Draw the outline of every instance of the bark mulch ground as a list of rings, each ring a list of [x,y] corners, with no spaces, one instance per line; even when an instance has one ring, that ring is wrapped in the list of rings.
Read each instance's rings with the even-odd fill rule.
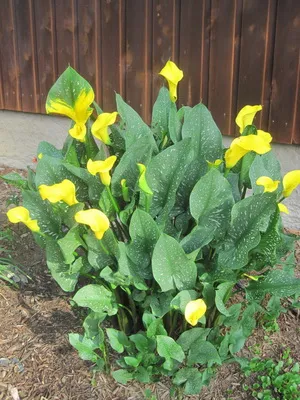
[[[148,387],[159,400],[169,400],[169,385],[167,381],[149,385],[142,385],[138,383],[131,383],[126,386],[117,383],[111,378],[102,374],[92,375],[89,364],[81,360],[74,349],[68,344],[68,333],[81,331],[81,322],[79,316],[74,314],[69,302],[70,297],[59,288],[48,273],[43,253],[33,241],[30,233],[23,226],[8,225],[13,232],[13,241],[10,245],[14,259],[31,278],[19,291],[0,281],[0,400],[122,400],[141,400],[145,398],[144,391]],[[300,349],[299,342],[300,336],[299,315],[297,311],[290,311],[279,318],[280,331],[269,335],[269,340],[264,340],[266,333],[262,327],[257,328],[254,335],[249,339],[243,353],[252,356],[254,347],[259,346],[262,357],[270,357],[277,358],[282,352],[284,346],[291,348],[291,354],[295,360],[300,361]],[[241,388],[245,381],[236,364],[223,365],[209,387],[204,389],[199,396],[191,396],[185,398],[204,400],[229,400],[251,399]],[[17,191],[0,180],[0,227],[8,227],[5,215],[6,199]],[[0,169],[0,174],[7,173],[8,169]]]

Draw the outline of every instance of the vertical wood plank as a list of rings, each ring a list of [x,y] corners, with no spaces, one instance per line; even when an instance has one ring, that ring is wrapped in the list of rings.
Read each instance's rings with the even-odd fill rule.
[[[295,109],[293,121],[292,133],[293,131],[292,139],[292,143],[299,144],[300,144],[300,51],[299,53],[298,60],[297,77],[297,81],[295,91],[296,89],[295,104],[294,109]]]
[[[185,0],[181,9],[180,32],[180,67],[184,73],[184,77],[180,85],[180,91],[179,104],[184,104],[192,106],[202,101],[206,105],[208,101],[209,57],[210,27],[210,10],[211,4],[210,0],[204,0],[200,1],[194,0]]]
[[[60,75],[69,65],[78,70],[78,34],[77,11],[77,4],[76,0],[55,0],[56,22],[57,58],[58,75]]]
[[[97,54],[96,50],[96,22],[97,18],[96,9],[97,4],[96,4],[95,0],[78,0],[78,70],[81,75],[90,83],[94,90],[96,89],[96,58]]]
[[[0,13],[0,43],[1,65],[1,77],[2,81],[1,83],[3,95],[3,108],[10,110],[21,110],[20,84],[19,77],[19,70],[17,50],[17,39],[15,15],[15,5],[13,0],[4,0],[1,2]]]
[[[151,48],[152,14],[152,1],[148,0],[141,1],[127,0],[126,3],[126,98],[129,104],[148,122],[150,121],[150,102],[149,93],[151,93]]]
[[[268,0],[264,1],[250,0],[244,1],[241,37],[241,45],[238,92],[238,104],[237,109],[239,110],[246,105],[263,104],[263,110],[258,114],[255,121],[256,125],[262,129],[267,130],[270,103],[271,83],[271,76],[273,60],[275,24],[276,18],[277,0]]]
[[[297,126],[295,125],[297,108],[297,101],[299,86],[299,82],[298,78],[299,70],[300,16],[300,1],[286,0],[284,1],[279,1],[278,6],[275,44],[273,73],[272,80],[272,91],[269,122],[269,130],[272,134],[275,141],[279,141],[282,143],[291,143],[293,139],[293,129]],[[299,141],[299,136],[295,134],[295,140]]]
[[[35,19],[33,5],[33,0],[15,0],[16,12],[16,22],[18,46],[18,53],[19,67],[21,91],[21,97],[22,111],[29,112],[40,112],[39,89],[37,75],[36,46]]]
[[[240,34],[242,6],[242,0],[212,0],[211,17],[210,57],[209,82],[209,107],[216,122],[223,134],[231,134],[235,129],[234,122],[236,111],[239,53],[240,43]]]
[[[102,0],[101,5],[101,13],[102,17],[101,21],[102,25],[102,74],[103,96],[103,109],[106,111],[111,112],[116,110],[115,95],[115,91],[125,97],[125,66],[126,62],[125,39],[125,2],[122,0],[118,0],[112,1]]]
[[[152,86],[152,91],[153,103],[155,100],[160,88],[165,81],[158,73],[169,59],[178,64],[179,58],[179,34],[180,0],[166,0],[162,2],[161,0],[153,0],[153,24],[152,47],[152,79],[153,77]]]
[[[55,29],[55,17],[54,0],[42,0],[34,2],[35,9],[36,29],[37,51],[38,73],[39,86],[40,110],[43,114],[45,111],[45,105],[48,92],[55,81],[57,76],[56,44]]]

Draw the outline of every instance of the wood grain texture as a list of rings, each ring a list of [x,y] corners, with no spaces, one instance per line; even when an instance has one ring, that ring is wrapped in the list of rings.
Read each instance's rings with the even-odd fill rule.
[[[271,101],[269,120],[269,130],[272,134],[275,141],[279,141],[283,143],[292,143],[293,141],[299,143],[299,117],[297,118],[299,104],[297,100],[299,97],[299,62],[300,40],[300,1],[286,0],[278,2],[275,44],[273,63],[272,88]]]
[[[263,111],[256,116],[255,125],[273,134],[275,143],[300,143],[300,1],[292,0],[84,0],[1,0],[0,19],[0,108],[5,109],[38,113],[44,112],[47,93],[57,77],[70,65],[79,71],[94,87],[97,102],[106,112],[116,111],[115,92],[119,92],[146,121],[150,123],[152,106],[161,85],[166,83],[158,73],[168,59],[174,60],[184,72],[184,79],[179,83],[178,106],[185,104],[192,106],[201,101],[208,106],[223,134],[238,135],[235,119],[237,113],[245,104],[263,104]]]
[[[207,105],[208,101],[209,64],[210,28],[210,23],[211,1],[207,0],[200,1],[194,0],[186,0],[183,4],[180,17],[180,66],[184,73],[184,78],[180,86],[179,104],[186,104],[190,106],[197,104],[201,101]]]
[[[3,108],[9,110],[21,110],[20,80],[19,79],[19,66],[17,46],[16,20],[15,11],[15,5],[13,0],[4,0],[1,2],[0,13],[0,41],[1,75],[1,87],[3,95]]]
[[[153,20],[152,45],[152,102],[154,102],[157,96],[159,90],[162,84],[166,84],[164,78],[157,74],[169,59],[179,64],[179,34],[180,24],[179,24],[181,0],[167,0],[163,1],[157,0],[153,0]]]
[[[142,1],[128,0],[126,2],[126,88],[126,100],[148,123],[150,119],[150,109],[152,105],[151,96],[152,87],[151,82],[151,67],[152,63],[151,56],[152,45],[151,47],[152,19],[152,0],[146,0]]]
[[[110,1],[102,0],[101,5],[102,44],[101,48],[102,66],[102,79],[103,97],[102,106],[105,111],[112,112],[116,110],[115,96],[115,92],[121,94],[121,96],[125,97],[125,67],[126,63],[125,34],[125,2],[121,0]]]
[[[48,92],[53,83],[58,75],[57,70],[56,36],[55,31],[55,7],[54,0],[42,0],[40,1],[34,1],[34,8],[36,24],[36,44],[38,71],[38,76],[37,76],[39,88],[39,102],[40,112],[45,112],[45,104]]]
[[[211,11],[211,26],[210,49],[209,84],[209,91],[208,104],[214,118],[222,133],[226,135],[232,135],[235,130],[234,120],[237,109],[237,89],[239,69],[240,34],[242,11],[242,0],[212,0]]]

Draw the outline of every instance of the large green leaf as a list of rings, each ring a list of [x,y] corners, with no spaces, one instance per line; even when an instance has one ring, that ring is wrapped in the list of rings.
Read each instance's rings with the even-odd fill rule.
[[[80,357],[84,360],[93,361],[91,362],[96,362],[98,358],[98,356],[94,351],[98,346],[96,342],[91,339],[83,336],[76,333],[70,333],[69,335],[69,339],[70,343],[73,347],[77,349],[78,352]]]
[[[188,173],[182,182],[179,188],[177,203],[184,209],[186,209],[188,205],[189,197],[190,192],[201,176],[205,174],[207,170],[207,161],[214,161],[222,158],[223,149],[222,136],[209,111],[203,104],[199,104],[186,112],[185,110],[184,121],[182,128],[182,138],[191,138],[191,148],[193,152],[193,156],[188,168]]]
[[[153,106],[152,117],[151,128],[152,130],[158,138],[162,139],[168,131],[169,118],[169,114],[171,106],[171,103],[169,91],[166,87],[162,87],[159,92],[158,96]]]
[[[184,291],[180,291],[172,300],[170,304],[171,307],[175,309],[179,309],[183,314],[185,311],[186,306],[190,301],[195,300],[196,300],[198,296],[198,293],[194,290],[182,290]]]
[[[156,336],[157,342],[157,351],[160,356],[166,359],[166,360],[163,365],[165,369],[170,370],[171,370],[173,365],[173,361],[171,360],[175,360],[179,362],[183,362],[185,355],[180,345],[174,341],[171,337],[162,335],[158,335]]]
[[[63,254],[56,240],[47,237],[46,242],[46,259],[47,265],[50,271],[52,276],[64,291],[69,292],[75,291],[74,290],[78,280],[79,272],[71,273],[70,269],[70,265],[66,264]]]
[[[139,170],[136,163],[141,163],[147,165],[151,158],[153,151],[153,146],[151,138],[147,135],[133,142],[126,150],[121,159],[119,163],[115,169],[112,176],[112,191],[115,196],[122,196],[121,183],[120,183],[122,179],[126,179],[127,186],[129,187],[130,191],[134,192],[137,181],[139,177]]]
[[[85,235],[84,236],[84,240],[88,248],[88,260],[91,266],[96,270],[101,270],[107,266],[112,265],[113,265],[114,261],[112,257],[106,253],[101,245],[100,241],[95,237],[94,233],[89,231],[89,233]]]
[[[221,360],[217,350],[213,344],[206,340],[198,339],[191,344],[188,356],[188,360],[187,362],[188,366],[192,366],[197,363],[202,364],[208,364],[209,367],[216,363],[221,365]]]
[[[126,103],[119,94],[116,94],[116,100],[117,108],[118,112],[125,124],[125,131],[126,129],[125,138],[126,148],[127,150],[132,146],[136,144],[141,139],[147,137],[152,149],[157,151],[157,146],[150,128],[142,119],[135,110]]]
[[[182,333],[177,340],[177,342],[183,349],[186,352],[190,349],[192,344],[198,340],[205,341],[211,329],[207,328],[203,328],[197,327],[188,330]]]
[[[146,212],[140,209],[136,209],[131,218],[129,229],[130,236],[132,240],[130,244],[127,249],[127,253],[130,258],[135,264],[140,266],[141,277],[148,279],[152,277],[152,273],[150,265],[152,255],[154,247],[159,237],[159,230],[156,224],[150,215]]]
[[[259,243],[261,239],[261,233],[266,231],[269,223],[270,215],[274,212],[277,205],[274,194],[270,193],[265,193],[252,196],[242,200],[234,205],[231,216],[232,218],[230,226],[222,248],[219,253],[218,263],[224,269],[239,269],[245,266],[248,262],[248,255],[249,251],[256,247]]]
[[[181,369],[175,374],[173,381],[174,384],[178,386],[185,384],[184,387],[184,393],[187,395],[199,394],[201,389],[203,385],[201,372],[196,368],[190,368],[186,367]]]
[[[80,307],[86,307],[90,308],[93,312],[101,313],[105,312],[109,315],[115,315],[118,309],[112,292],[105,288],[104,286],[96,284],[90,284],[85,286],[78,290],[73,299]]]
[[[124,347],[129,347],[130,345],[129,339],[127,337],[124,332],[111,328],[106,328],[106,332],[109,340],[109,342],[112,348],[119,353],[123,353],[124,351]]]
[[[43,233],[55,238],[62,236],[61,225],[61,219],[59,215],[53,212],[51,205],[47,201],[43,201],[38,193],[36,192],[24,190],[22,193],[23,200],[23,204],[29,211],[32,219],[37,219],[39,227]]]
[[[190,210],[192,215],[197,222],[198,226],[206,229],[206,235],[210,237],[210,241],[214,237],[221,238],[225,233],[230,222],[230,214],[234,201],[230,184],[217,169],[213,168],[198,181],[191,193],[190,198]]]
[[[38,156],[43,157],[46,155],[53,157],[60,158],[60,159],[63,158],[63,155],[61,150],[59,150],[53,145],[52,144],[45,141],[41,141],[38,146],[37,153]]]
[[[74,253],[77,248],[81,246],[86,247],[81,237],[82,231],[82,227],[80,226],[76,226],[67,232],[67,234],[62,238],[58,240],[58,243],[63,254],[66,264],[71,264],[75,259],[75,257]]]
[[[0,178],[11,185],[12,185],[20,189],[28,189],[28,183],[26,179],[19,174],[15,172],[12,172],[5,175],[0,176]]]
[[[251,166],[249,173],[252,188],[254,193],[262,193],[265,187],[256,185],[257,179],[262,176],[267,176],[275,180],[281,180],[281,169],[279,161],[277,159],[275,154],[273,150],[272,150],[267,153],[262,155],[256,155],[256,156]]]
[[[197,270],[195,263],[187,257],[179,243],[174,238],[162,233],[154,249],[152,260],[152,266],[154,279],[157,281],[160,286],[162,291],[168,291],[176,288],[180,290],[189,289],[193,289],[196,282]]]
[[[224,282],[220,284],[219,284],[216,291],[215,298],[215,303],[217,308],[220,313],[226,316],[230,316],[231,315],[228,309],[226,309],[225,304],[229,297],[231,297],[227,294],[232,292],[231,291],[234,285],[234,283],[230,282]]]
[[[281,297],[286,297],[291,296],[295,294],[300,294],[300,279],[290,274],[290,272],[282,270],[272,270],[267,274],[263,280],[256,281],[251,281],[249,285],[246,289],[247,297],[250,300],[260,301],[267,294],[275,295]]]
[[[154,194],[152,199],[151,210],[151,215],[154,217],[158,215],[158,222],[163,225],[175,203],[176,199],[176,192],[186,172],[186,167],[190,152],[190,139],[186,139],[181,141],[161,152],[151,160],[151,161],[146,172],[147,181]]]

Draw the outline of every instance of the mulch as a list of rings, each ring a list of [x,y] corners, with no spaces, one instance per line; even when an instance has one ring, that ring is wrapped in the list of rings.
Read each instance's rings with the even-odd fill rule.
[[[110,377],[103,374],[92,375],[90,364],[80,359],[68,342],[68,332],[81,332],[80,316],[74,313],[70,304],[70,297],[60,289],[50,276],[46,266],[44,255],[34,242],[29,232],[21,225],[8,225],[5,215],[6,199],[17,191],[0,180],[0,225],[10,228],[13,232],[14,239],[10,246],[15,260],[31,278],[18,290],[0,281],[0,400],[136,400],[145,399],[144,392],[146,388],[150,389],[158,400],[169,400],[169,382],[165,381],[146,386],[134,381],[125,386],[117,383]],[[288,311],[279,318],[280,331],[268,335],[262,327],[258,327],[248,341],[242,354],[253,356],[253,348],[259,344],[262,356],[278,358],[285,347],[291,348],[291,354],[295,360],[300,361],[300,336],[299,313]],[[217,375],[208,388],[204,388],[200,395],[185,397],[192,400],[228,400],[253,399],[241,389],[245,381],[236,364],[228,364],[221,367]],[[7,173],[10,169],[0,168],[0,174]],[[269,336],[268,341],[264,340],[265,335]],[[296,253],[300,253],[299,246]]]

